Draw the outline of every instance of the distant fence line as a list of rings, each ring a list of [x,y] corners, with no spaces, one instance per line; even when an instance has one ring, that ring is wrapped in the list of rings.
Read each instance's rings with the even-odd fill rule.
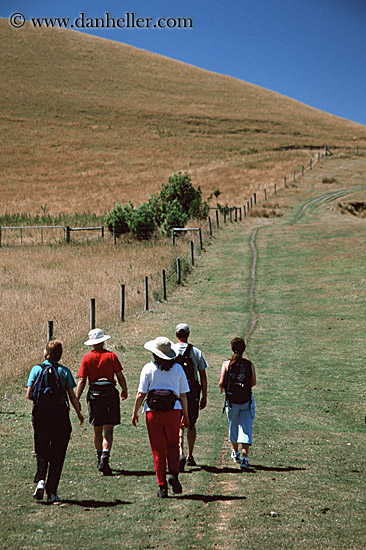
[[[105,240],[105,226],[89,227],[75,227],[59,225],[41,225],[39,226],[0,226],[0,247],[4,246],[16,246],[13,244],[4,243],[4,232],[8,232],[19,231],[19,244],[23,246],[25,238],[25,233],[31,230],[35,230],[39,231],[40,239],[40,243],[44,244],[46,231],[55,229],[64,231],[62,239],[68,243],[71,243],[71,233],[84,231],[89,232],[95,232],[99,233],[102,240]],[[246,217],[250,211],[257,202],[257,196],[261,192],[254,192],[252,196],[241,206],[224,207],[220,209],[216,207],[210,207],[210,210],[216,210],[215,215],[216,227],[220,226],[219,214],[221,216],[223,223],[227,223],[227,216],[232,223],[234,214],[235,221],[241,220]],[[309,170],[311,171],[315,162],[333,154],[326,144],[322,152],[318,151],[314,157],[309,159]],[[301,165],[300,172],[293,171],[290,177],[284,175],[283,182],[283,187],[288,188],[290,179],[294,184],[299,176],[303,176],[306,170],[305,165]],[[275,196],[280,187],[280,184],[275,183],[269,188],[263,188],[263,197],[266,202],[272,188]],[[117,243],[117,234],[114,231],[110,236],[115,246]],[[178,229],[173,229],[172,238],[173,245]],[[355,155],[359,155],[359,150],[356,146]],[[211,227],[212,222],[209,217],[208,222]],[[188,228],[192,230],[195,228]]]
[[[172,243],[175,244],[175,239],[180,235],[192,232],[192,238],[189,242],[189,249],[184,256],[177,258],[175,274],[172,274],[171,265],[169,270],[163,269],[161,273],[148,277],[143,277],[143,293],[136,287],[128,287],[124,284],[120,284],[119,291],[109,289],[109,293],[97,302],[95,298],[90,298],[90,308],[86,305],[65,317],[50,321],[37,327],[12,335],[11,339],[0,341],[0,368],[13,365],[15,360],[19,362],[19,357],[25,357],[28,365],[32,360],[32,352],[35,360],[47,340],[53,338],[55,333],[65,339],[67,334],[74,341],[81,338],[85,335],[88,315],[90,328],[95,328],[96,321],[100,325],[110,322],[112,318],[117,318],[117,310],[119,320],[124,323],[126,319],[126,312],[133,313],[143,306],[145,311],[149,311],[152,294],[154,301],[166,301],[168,296],[167,285],[168,274],[171,281],[174,277],[173,286],[182,284],[185,272],[182,266],[195,266],[194,249],[203,250],[204,235],[211,237],[213,233],[213,228],[219,229],[224,224],[240,221],[246,218],[253,206],[257,204],[259,193],[255,193],[243,206],[226,207],[222,209],[213,207],[209,209],[215,211],[215,224],[210,217],[198,228],[174,228],[172,232]],[[272,193],[276,196],[279,186],[275,183],[272,187],[262,189],[264,201]],[[309,160],[309,170],[313,170],[313,164],[331,153],[325,148],[323,155],[319,153],[313,158]],[[99,230],[104,238],[102,227],[90,228],[70,228],[70,231]],[[283,188],[288,188],[287,180],[285,176]],[[302,166],[300,175],[304,175],[306,168]],[[297,176],[295,171],[292,175],[294,182]],[[63,225],[56,227],[65,229]],[[112,293],[115,298],[111,298]]]

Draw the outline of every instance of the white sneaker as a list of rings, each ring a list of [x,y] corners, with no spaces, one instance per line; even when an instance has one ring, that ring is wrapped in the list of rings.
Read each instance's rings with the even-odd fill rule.
[[[40,480],[37,485],[35,492],[33,494],[33,498],[36,500],[43,500],[44,493],[45,487],[45,482],[44,480]]]
[[[61,501],[60,497],[56,494],[57,495],[52,494],[50,495],[49,495],[47,500],[47,504],[60,503]]]
[[[235,463],[241,463],[240,454],[240,452],[237,452],[237,453],[233,450],[232,449],[231,457]]]

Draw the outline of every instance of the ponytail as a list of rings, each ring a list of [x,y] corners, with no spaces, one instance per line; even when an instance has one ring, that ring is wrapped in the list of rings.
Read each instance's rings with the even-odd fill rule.
[[[239,363],[246,348],[246,346],[245,341],[241,338],[234,338],[231,342],[231,348],[233,352],[233,356],[230,360],[228,367],[229,368],[233,365]]]

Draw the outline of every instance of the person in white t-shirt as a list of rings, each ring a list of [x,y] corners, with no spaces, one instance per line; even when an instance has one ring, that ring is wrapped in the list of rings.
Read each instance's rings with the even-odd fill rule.
[[[194,368],[195,384],[187,396],[189,421],[189,425],[187,431],[187,439],[188,451],[186,457],[183,452],[184,432],[184,427],[181,427],[180,434],[180,461],[179,468],[180,472],[184,471],[185,465],[190,466],[195,466],[197,465],[193,456],[193,452],[197,434],[196,429],[196,422],[199,415],[199,411],[205,408],[207,404],[207,378],[206,373],[207,363],[201,351],[196,347],[188,344],[188,340],[190,333],[190,329],[186,323],[181,323],[176,326],[175,332],[178,343],[173,344],[173,348],[176,353],[182,355],[184,354],[188,346],[190,345],[189,356],[192,360]],[[199,396],[202,391],[202,397]]]
[[[176,353],[172,350],[172,343],[168,338],[159,337],[154,340],[146,342],[143,347],[153,353],[153,360],[145,365],[142,370],[132,416],[132,423],[135,427],[139,419],[138,412],[147,395],[143,410],[146,414],[146,423],[154,461],[154,466],[159,487],[157,496],[165,499],[168,495],[168,485],[166,479],[166,465],[168,464],[169,477],[168,482],[176,495],[182,493],[182,487],[178,478],[179,474],[179,431],[181,424],[185,426],[189,425],[186,393],[190,391],[186,376],[181,365],[175,362]]]

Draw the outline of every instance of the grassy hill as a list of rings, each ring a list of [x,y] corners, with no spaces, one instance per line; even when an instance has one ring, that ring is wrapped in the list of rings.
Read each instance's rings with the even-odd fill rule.
[[[366,131],[363,126],[327,114],[275,93],[236,79],[212,73],[129,46],[67,30],[25,28],[14,31],[3,18],[0,22],[0,47],[2,52],[0,89],[1,163],[0,183],[2,212],[26,212],[35,214],[46,208],[50,213],[82,211],[105,213],[116,201],[141,203],[160,188],[160,184],[178,170],[189,171],[194,185],[201,185],[204,199],[218,187],[222,192],[222,202],[244,200],[265,183],[272,183],[306,162],[312,149],[327,145],[354,152],[356,146],[366,149]]]

